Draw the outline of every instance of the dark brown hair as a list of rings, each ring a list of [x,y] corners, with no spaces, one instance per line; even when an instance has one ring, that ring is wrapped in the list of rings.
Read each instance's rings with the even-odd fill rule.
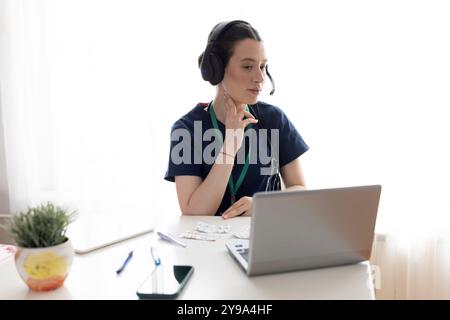
[[[236,43],[242,40],[247,39],[253,39],[258,41],[262,41],[260,36],[256,29],[255,29],[250,25],[242,22],[233,25],[223,32],[218,39],[217,50],[218,53],[223,62],[223,66],[226,67],[230,59],[234,52],[234,47]],[[203,57],[204,52],[198,57],[198,65],[200,68]],[[213,28],[208,37],[208,44],[214,31],[220,23]]]

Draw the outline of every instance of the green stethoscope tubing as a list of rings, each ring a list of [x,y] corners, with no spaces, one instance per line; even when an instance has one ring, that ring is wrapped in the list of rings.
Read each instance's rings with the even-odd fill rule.
[[[247,154],[245,160],[244,166],[235,184],[231,173],[228,182],[228,186],[231,196],[231,204],[234,204],[236,194],[238,190],[242,184],[247,174],[250,162],[249,160],[251,144],[249,144],[249,149]],[[212,100],[208,107],[211,120],[216,132],[216,137],[220,140],[222,140],[222,136],[220,131],[215,113]],[[247,106],[245,111],[249,112],[249,107]],[[248,127],[252,127],[251,123]],[[222,142],[223,145],[223,141]]]

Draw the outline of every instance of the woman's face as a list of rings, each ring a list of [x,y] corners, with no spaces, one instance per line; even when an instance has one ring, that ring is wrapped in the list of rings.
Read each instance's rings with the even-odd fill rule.
[[[230,59],[224,73],[224,79],[221,81],[224,88],[234,101],[239,104],[255,104],[262,89],[265,79],[265,68],[267,61],[262,43],[256,40],[250,39],[244,39],[235,44],[233,54]]]

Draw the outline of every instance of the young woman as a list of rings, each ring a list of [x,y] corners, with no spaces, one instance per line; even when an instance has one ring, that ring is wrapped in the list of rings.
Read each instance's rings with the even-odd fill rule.
[[[217,88],[215,98],[209,103],[200,103],[172,125],[170,160],[165,179],[176,183],[177,197],[183,215],[221,215],[224,219],[249,214],[252,206],[252,197],[255,192],[266,191],[273,178],[273,170],[278,168],[286,189],[304,189],[305,185],[299,157],[309,149],[294,126],[280,108],[257,100],[265,82],[266,73],[271,80],[267,67],[267,63],[263,43],[257,31],[245,21],[237,20],[217,24],[210,33],[205,51],[200,55],[198,63],[204,80],[208,81]]]

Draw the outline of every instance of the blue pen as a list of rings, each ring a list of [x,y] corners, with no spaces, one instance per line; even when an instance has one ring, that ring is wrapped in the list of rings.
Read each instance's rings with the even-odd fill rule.
[[[161,263],[161,261],[159,257],[158,258],[155,252],[155,250],[152,246],[151,248],[151,254],[154,261],[156,267],[158,267]]]
[[[125,268],[128,263],[131,259],[133,255],[133,251],[130,251],[126,259],[122,265],[116,272],[118,274],[120,274]]]

